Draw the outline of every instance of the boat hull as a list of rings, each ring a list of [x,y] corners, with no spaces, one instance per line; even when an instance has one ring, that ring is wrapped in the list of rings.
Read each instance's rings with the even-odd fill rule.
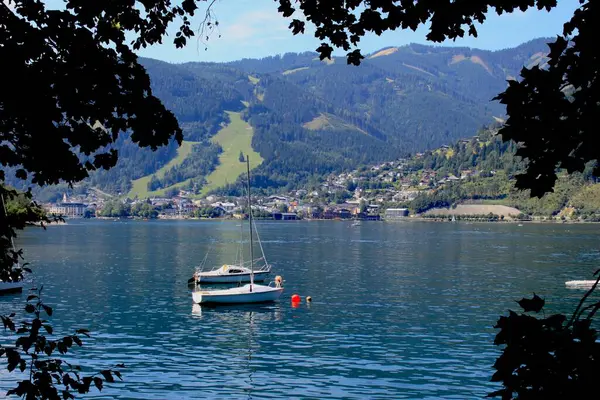
[[[5,294],[15,293],[19,293],[22,292],[23,287],[23,283],[21,282],[0,282],[0,295]]]
[[[590,288],[597,282],[594,280],[576,280],[572,281],[569,281],[565,282],[566,287],[571,288],[591,289]]]
[[[192,297],[195,304],[243,304],[256,303],[273,302],[279,299],[283,291],[283,288],[279,288],[254,284],[252,293],[248,290],[250,285],[246,285],[239,288],[234,288],[221,290],[205,291],[198,291],[192,292]]]
[[[218,275],[201,276],[197,282],[198,284],[221,283],[246,283],[250,282],[250,273],[244,273],[240,274]],[[254,282],[263,282],[267,277],[270,271],[266,271],[262,272],[254,272]]]

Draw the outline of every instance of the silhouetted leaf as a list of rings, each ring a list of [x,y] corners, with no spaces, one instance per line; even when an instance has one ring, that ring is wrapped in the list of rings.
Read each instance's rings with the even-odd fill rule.
[[[103,386],[103,382],[101,378],[97,377],[94,377],[93,380],[95,385],[97,389],[101,391]]]
[[[89,392],[90,387],[93,379],[92,377],[86,377],[82,378],[82,385],[79,391],[81,393],[85,393]]]
[[[76,332],[78,334],[82,334],[88,337],[90,337],[89,332],[89,330],[85,329],[77,329]]]
[[[67,353],[67,349],[68,350],[64,343],[61,341],[62,342],[58,342],[56,346],[58,350],[61,354],[63,354]]]
[[[106,381],[107,382],[111,383],[114,382],[114,379],[112,375],[110,370],[102,370],[100,372]]]
[[[43,304],[42,306],[44,310],[47,314],[48,316],[52,316],[52,312],[53,312],[52,308],[48,306]]]
[[[12,331],[15,331],[15,326],[13,321],[9,318],[2,316],[1,317],[2,321],[5,329],[8,329]]]
[[[538,313],[543,307],[545,303],[545,301],[534,293],[534,295],[532,299],[528,299],[524,298],[519,301],[518,302],[518,303],[525,312],[533,312]]]

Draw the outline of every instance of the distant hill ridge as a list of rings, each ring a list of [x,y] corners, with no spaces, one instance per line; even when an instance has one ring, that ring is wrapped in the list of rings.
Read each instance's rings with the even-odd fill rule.
[[[506,80],[518,76],[520,68],[544,63],[548,39],[537,39],[511,49],[490,51],[458,47],[429,46],[416,44],[384,48],[369,55],[359,67],[347,66],[344,58],[320,61],[315,52],[293,53],[259,59],[247,59],[226,63],[193,63],[173,64],[150,59],[141,59],[152,80],[153,91],[178,118],[187,142],[199,142],[184,160],[173,165],[171,172],[160,169],[179,154],[174,145],[156,154],[138,150],[125,136],[116,146],[122,158],[113,170],[94,173],[87,183],[114,194],[131,192],[133,181],[145,177],[149,181],[153,174],[160,170],[160,176],[153,180],[153,190],[166,191],[184,181],[187,189],[200,194],[207,183],[206,177],[219,168],[219,143],[210,140],[231,121],[228,112],[239,113],[252,130],[251,147],[263,160],[253,173],[255,186],[265,188],[295,187],[317,176],[355,168],[359,165],[375,163],[434,148],[462,137],[470,137],[480,128],[504,117],[504,107],[490,99],[506,88]],[[237,177],[230,176],[226,181],[233,184]],[[228,155],[239,151],[230,147]]]

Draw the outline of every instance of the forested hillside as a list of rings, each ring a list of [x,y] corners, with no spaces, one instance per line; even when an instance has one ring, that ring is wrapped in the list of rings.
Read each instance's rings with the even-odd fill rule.
[[[471,139],[458,141],[452,145],[427,152],[411,159],[406,168],[407,176],[418,182],[426,182],[428,187],[416,199],[406,204],[416,213],[421,213],[435,207],[451,207],[460,203],[498,204],[518,208],[523,214],[539,217],[552,218],[558,215],[569,218],[600,219],[600,205],[594,196],[600,192],[600,185],[596,184],[597,179],[592,175],[593,165],[589,164],[583,173],[560,174],[553,193],[548,193],[541,198],[531,197],[528,191],[515,190],[513,176],[523,170],[524,164],[522,160],[515,157],[517,146],[513,143],[505,143],[495,133],[496,129],[482,130]]]
[[[501,105],[490,100],[506,87],[506,80],[517,76],[521,67],[544,62],[545,40],[539,39],[515,48],[494,52],[470,49],[414,45],[386,48],[371,55],[358,67],[345,65],[345,58],[319,61],[316,53],[289,54],[257,60],[242,60],[226,64],[208,63],[171,64],[149,59],[142,60],[151,78],[153,91],[179,119],[186,142],[198,142],[185,158],[166,170],[160,170],[178,155],[175,143],[153,154],[133,147],[125,134],[116,144],[121,159],[113,170],[95,172],[86,183],[111,193],[124,195],[132,190],[132,181],[144,178],[149,190],[165,191],[184,180],[195,193],[201,193],[205,176],[219,168],[220,142],[211,140],[230,123],[227,112],[239,112],[252,131],[251,147],[264,160],[255,171],[255,184],[262,187],[299,186],[312,176],[353,169],[358,165],[376,163],[437,147],[473,133],[505,115]],[[231,176],[226,180],[233,183],[237,177]]]

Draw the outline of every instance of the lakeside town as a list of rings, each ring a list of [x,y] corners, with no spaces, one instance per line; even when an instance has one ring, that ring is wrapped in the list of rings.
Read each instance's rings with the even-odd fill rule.
[[[315,187],[271,195],[253,195],[253,216],[262,219],[285,220],[316,219],[333,220],[362,220],[366,221],[395,220],[410,217],[421,217],[439,219],[444,209],[422,214],[412,213],[406,205],[420,195],[431,194],[443,187],[479,177],[484,171],[464,170],[457,176],[451,173],[444,175],[432,169],[426,169],[415,172],[406,158],[358,169],[350,172],[330,175]],[[153,197],[146,199],[119,198],[92,188],[87,190],[85,194],[63,195],[61,202],[43,204],[48,213],[69,218],[139,218],[178,219],[221,218],[244,219],[247,214],[247,199],[243,197],[211,195],[201,198],[189,191],[181,190],[169,197]],[[470,217],[477,220],[514,220],[520,211],[509,207],[502,216],[494,206],[464,205],[454,208],[456,214]],[[442,151],[450,150],[449,146],[443,146]],[[419,159],[423,154],[416,154],[414,158]]]
[[[61,202],[43,205],[49,214],[62,216],[68,218],[122,218],[131,217],[169,219],[216,218],[245,219],[247,214],[247,200],[243,198],[215,196],[208,196],[204,199],[191,199],[186,192],[182,191],[178,195],[171,198],[157,197],[146,199],[113,199],[100,197],[93,193],[70,197],[65,194]],[[256,205],[252,205],[253,215],[258,219],[286,220],[313,219],[353,219],[379,221],[383,218],[400,218],[409,216],[409,210],[405,208],[390,208],[384,209],[378,204],[368,204],[364,199],[350,199],[340,204],[324,204],[307,201],[302,196],[306,190],[298,190],[295,196],[274,195],[255,199]]]
[[[346,173],[332,174],[316,187],[309,189],[300,189],[280,194],[264,196],[254,195],[253,216],[277,220],[318,219],[352,219],[376,221],[383,219],[393,219],[409,217],[409,209],[400,205],[415,199],[420,194],[430,192],[444,183],[460,180],[454,175],[441,177],[436,181],[436,171],[424,171],[418,181],[406,171],[407,160],[401,159]],[[63,195],[61,202],[43,204],[49,214],[60,215],[70,218],[95,217],[103,218],[132,217],[171,219],[206,218],[245,218],[245,208],[248,200],[244,197],[209,195],[200,199],[192,192],[182,190],[170,197],[153,197],[146,199],[121,198],[91,188],[84,194]],[[470,171],[465,171],[461,179],[471,176]]]
[[[317,219],[332,220],[361,220],[372,221],[416,218],[437,221],[463,220],[489,222],[529,221],[550,222],[600,222],[600,205],[594,200],[600,187],[594,178],[586,178],[586,174],[559,177],[556,193],[549,194],[540,199],[532,199],[513,190],[514,176],[522,167],[512,155],[516,149],[501,143],[493,131],[484,132],[473,137],[407,158],[367,166],[363,165],[351,171],[321,176],[297,186],[289,185],[290,189],[266,190],[258,188],[253,191],[253,217],[261,219],[284,220]],[[247,199],[240,190],[217,190],[205,196],[196,188],[169,188],[156,192],[162,194],[145,198],[131,197],[124,193],[112,195],[94,187],[84,186],[64,194],[61,201],[44,204],[47,214],[74,218],[95,218],[192,219],[223,218],[242,219],[247,217]]]

